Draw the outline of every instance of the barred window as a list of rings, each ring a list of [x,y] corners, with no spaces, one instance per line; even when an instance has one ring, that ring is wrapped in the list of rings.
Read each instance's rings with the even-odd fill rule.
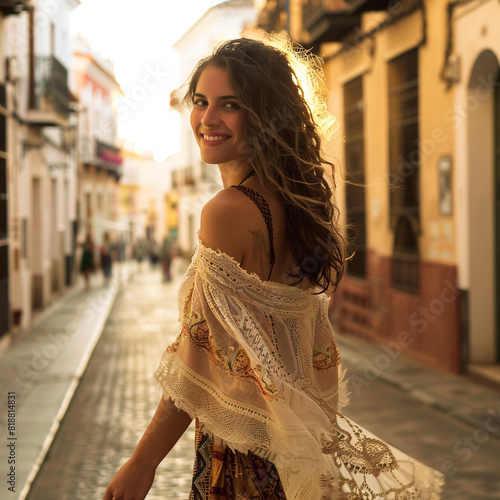
[[[0,242],[8,238],[8,197],[7,174],[7,115],[6,90],[4,85],[0,85]]]
[[[419,109],[418,94],[418,51],[414,49],[394,59],[389,64],[389,178],[390,200],[390,225],[394,232],[393,287],[412,293],[419,293],[419,255],[418,238],[420,218],[419,209],[419,177],[420,157],[418,127],[418,113]]]
[[[347,220],[349,224],[347,234],[349,242],[354,243],[348,248],[355,251],[354,257],[348,262],[347,273],[355,277],[366,278],[366,225],[364,157],[364,125],[362,77],[359,77],[344,85],[344,100],[345,112],[344,117],[346,141],[345,146],[346,168],[346,206]]]
[[[0,84],[0,337],[10,330],[10,318],[11,314],[10,309],[9,294],[9,252],[8,197],[7,148],[7,98],[5,85]]]

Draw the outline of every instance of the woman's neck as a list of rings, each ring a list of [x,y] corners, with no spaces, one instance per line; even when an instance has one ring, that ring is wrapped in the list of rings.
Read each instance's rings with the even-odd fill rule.
[[[220,170],[223,185],[224,189],[233,185],[238,185],[248,174],[252,169],[251,165],[246,162],[237,164],[231,163],[219,164],[218,166]]]

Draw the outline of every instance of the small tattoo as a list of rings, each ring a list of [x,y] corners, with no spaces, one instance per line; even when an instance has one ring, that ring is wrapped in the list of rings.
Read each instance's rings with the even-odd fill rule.
[[[252,250],[252,257],[255,262],[258,262],[259,267],[261,276],[264,276],[265,271],[264,262],[264,255],[270,256],[266,249],[266,240],[264,234],[262,230],[249,230],[253,237]]]

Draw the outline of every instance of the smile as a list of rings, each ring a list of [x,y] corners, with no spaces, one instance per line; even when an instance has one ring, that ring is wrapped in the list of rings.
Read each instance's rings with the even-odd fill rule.
[[[205,141],[212,143],[218,143],[230,138],[230,136],[219,136],[211,135],[201,134],[202,139]]]

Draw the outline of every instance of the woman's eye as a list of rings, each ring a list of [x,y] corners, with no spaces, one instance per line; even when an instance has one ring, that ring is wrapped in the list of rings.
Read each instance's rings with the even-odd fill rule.
[[[235,102],[228,102],[224,104],[224,107],[227,109],[240,109],[239,105]]]
[[[201,99],[198,99],[194,101],[194,105],[197,106],[202,106],[206,105],[206,101],[205,101]]]

